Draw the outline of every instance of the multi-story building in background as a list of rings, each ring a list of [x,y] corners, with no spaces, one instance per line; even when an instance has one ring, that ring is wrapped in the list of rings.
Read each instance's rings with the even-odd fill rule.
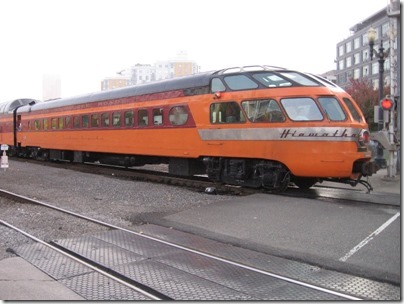
[[[120,72],[121,73],[125,72],[126,77],[114,77],[106,78],[102,81],[101,88],[103,90],[107,90],[124,86],[140,84],[161,80],[190,75],[200,72],[200,68],[196,62],[186,59],[186,54],[184,52],[177,54],[176,58],[165,61],[158,61],[153,64],[143,64],[139,63],[132,66],[130,68]],[[124,78],[129,80],[126,84],[123,80]],[[122,79],[118,84],[117,79]]]
[[[379,64],[375,54],[372,61],[370,58],[370,51],[368,37],[368,31],[372,26],[376,31],[376,40],[374,45],[374,49],[379,50],[381,40],[385,51],[392,47],[397,49],[397,45],[391,46],[389,36],[390,20],[385,7],[368,18],[350,28],[352,35],[337,44],[337,54],[336,61],[337,65],[336,74],[336,83],[342,87],[346,86],[351,79],[367,78],[371,80],[373,85],[374,89],[378,89],[379,85]],[[385,75],[384,80],[385,85],[390,84],[390,59],[387,55],[385,59],[384,66]]]
[[[131,81],[129,77],[121,76],[118,76],[114,77],[109,77],[102,80],[101,85],[101,90],[107,90],[114,89],[127,86],[131,84]]]

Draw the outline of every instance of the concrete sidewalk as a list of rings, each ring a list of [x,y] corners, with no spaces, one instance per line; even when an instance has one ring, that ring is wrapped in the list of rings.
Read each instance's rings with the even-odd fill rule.
[[[20,257],[12,257],[0,261],[0,299],[4,301],[10,300],[15,301],[28,301],[63,300],[86,300],[62,284],[56,281]]]

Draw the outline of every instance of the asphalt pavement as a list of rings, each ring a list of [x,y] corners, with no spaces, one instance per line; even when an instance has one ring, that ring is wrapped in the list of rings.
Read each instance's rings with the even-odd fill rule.
[[[161,223],[176,228],[219,240],[223,240],[258,250],[262,250],[281,256],[316,264],[322,264],[334,269],[348,270],[371,277],[381,277],[390,282],[401,282],[400,251],[401,246],[400,215],[396,209],[377,207],[368,210],[362,206],[343,205],[301,198],[290,198],[275,195],[271,196],[259,194],[245,197],[238,197],[199,208],[191,209],[162,218]],[[80,296],[18,256],[0,260],[0,300],[84,300]],[[399,175],[392,180],[388,178],[386,170],[381,170],[369,179],[376,193],[401,194],[401,183]],[[367,243],[359,250],[351,252],[361,241]],[[389,226],[377,233],[377,238],[374,232],[390,221]]]

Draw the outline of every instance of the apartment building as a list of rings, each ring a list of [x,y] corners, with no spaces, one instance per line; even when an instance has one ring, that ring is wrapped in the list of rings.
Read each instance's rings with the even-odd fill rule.
[[[368,31],[372,26],[376,31],[376,38],[374,48],[378,52],[381,43],[386,52],[391,46],[397,51],[397,44],[390,46],[390,41],[389,37],[390,29],[390,20],[386,8],[384,8],[351,28],[352,35],[337,44],[336,75],[336,83],[342,87],[346,86],[350,79],[369,78],[372,82],[374,89],[378,89],[379,85],[379,64],[376,54],[373,55],[373,60],[370,59],[370,51],[368,37]],[[384,85],[390,85],[390,57],[386,55],[384,65]]]

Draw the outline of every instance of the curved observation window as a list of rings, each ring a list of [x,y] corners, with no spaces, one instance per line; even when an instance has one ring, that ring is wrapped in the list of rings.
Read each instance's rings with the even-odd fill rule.
[[[238,103],[234,102],[222,102],[220,103],[212,103],[210,107],[210,119],[213,124],[228,123],[236,123],[245,122],[245,117]]]
[[[275,100],[251,100],[247,101],[243,101],[242,106],[246,114],[248,119],[252,122],[284,122],[285,118],[278,104]]]
[[[235,76],[227,76],[223,78],[225,82],[231,90],[237,90],[254,89],[258,87],[258,84],[246,76],[244,75],[237,75]]]
[[[326,114],[329,120],[336,121],[344,121],[346,118],[346,116],[340,105],[336,99],[332,97],[320,97],[322,98],[318,98],[318,100],[323,110]]]
[[[212,78],[211,88],[211,92],[213,93],[217,92],[221,92],[226,91],[226,88],[222,81],[218,78],[214,78],[213,80]]]
[[[188,118],[188,113],[186,107],[182,106],[175,106],[171,108],[169,112],[169,120],[172,125],[183,125],[187,122]]]
[[[323,119],[323,116],[316,104],[314,100],[310,98],[300,97],[302,98],[285,98],[280,101],[282,105],[290,119],[296,121],[318,121]]]
[[[360,114],[355,107],[353,103],[350,99],[346,98],[343,98],[343,100],[345,104],[349,110],[354,120],[360,122],[362,121],[361,115]]]

